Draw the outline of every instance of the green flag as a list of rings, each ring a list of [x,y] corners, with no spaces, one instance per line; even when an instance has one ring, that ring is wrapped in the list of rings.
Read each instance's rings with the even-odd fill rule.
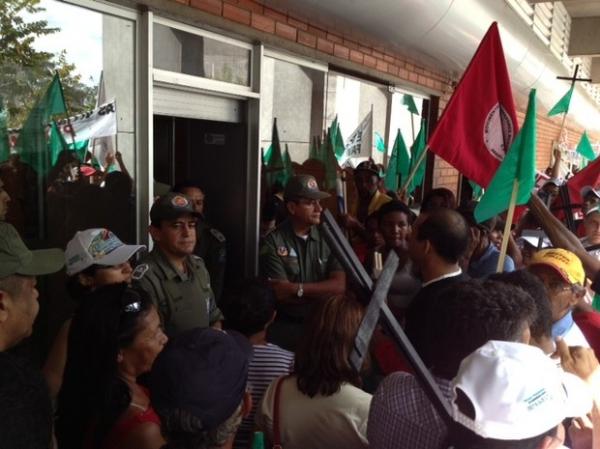
[[[375,139],[375,146],[378,151],[382,153],[385,153],[386,149],[384,140],[381,135],[377,132],[374,133]]]
[[[9,159],[10,153],[10,149],[8,136],[7,123],[8,119],[7,115],[7,110],[4,106],[3,100],[0,96],[0,163],[4,162]]]
[[[398,129],[391,155],[388,164],[384,180],[384,184],[387,189],[396,192],[399,188],[399,175],[400,177],[400,182],[404,182],[408,176],[410,168],[410,156],[399,128]]]
[[[342,137],[340,128],[339,123],[337,119],[337,114],[336,117],[330,128],[332,137],[331,137],[335,155],[338,160],[343,156],[345,149],[345,145]]]
[[[574,84],[567,92],[551,109],[548,113],[548,116],[552,116],[557,115],[561,113],[567,113],[569,109],[570,103],[574,88]]]
[[[53,119],[50,131],[50,137],[48,143],[48,147],[50,155],[50,162],[52,167],[56,165],[60,154],[64,150],[75,151],[78,159],[81,163],[85,163],[85,157],[88,150],[89,140],[77,141],[69,144],[67,143],[56,122]],[[100,169],[99,164],[97,169]]]
[[[418,162],[422,155],[426,151],[427,143],[427,134],[426,119],[421,119],[421,127],[417,136],[411,147],[411,165],[409,173],[414,169],[414,167]],[[409,194],[422,184],[424,178],[426,166],[426,157],[424,157],[417,168],[414,176],[407,190]]]
[[[535,185],[536,171],[536,89],[531,89],[529,96],[529,102],[523,126],[515,138],[508,152],[494,175],[481,200],[475,209],[474,214],[477,222],[481,222],[501,213],[508,209],[513,189],[514,181],[518,180],[518,191],[516,199],[516,205],[526,204],[529,200]]]
[[[329,131],[325,140],[323,149],[324,153],[325,177],[324,185],[325,189],[332,189],[336,188],[337,176],[338,161],[335,153],[334,146],[333,137]]]
[[[55,166],[58,160],[60,153],[64,150],[68,150],[68,146],[63,136],[58,127],[57,123],[53,120],[51,125],[50,138],[48,143],[48,147],[50,152],[50,160],[51,166]]]
[[[588,137],[586,131],[584,131],[576,149],[577,153],[578,153],[590,161],[593,161],[596,157]]]
[[[290,178],[293,176],[293,168],[291,158],[289,152],[289,148],[287,142],[285,146],[285,151],[283,157],[283,167],[284,165],[283,175],[281,178],[282,185],[285,186]]]
[[[412,95],[406,94],[403,95],[402,103],[407,106],[410,113],[414,114],[419,115],[419,112],[415,103],[414,99]]]
[[[271,151],[269,156],[269,151],[268,149],[265,158],[268,158],[268,166],[267,177],[268,185],[271,186],[277,181],[282,182],[285,187],[286,177],[283,156],[277,128],[277,119],[274,117],[273,124],[272,134]]]
[[[470,180],[468,182],[472,189],[472,199],[476,201],[480,200],[482,195],[484,192],[481,186]]]
[[[266,166],[268,166],[272,157],[272,145],[270,145],[265,152],[262,153],[263,163]]]
[[[17,141],[17,145],[22,161],[28,164],[40,175],[45,175],[49,169],[50,156],[47,149],[46,138],[46,127],[49,123],[52,116],[67,113],[61,82],[57,72],[49,85],[44,94],[33,107],[22,129]]]

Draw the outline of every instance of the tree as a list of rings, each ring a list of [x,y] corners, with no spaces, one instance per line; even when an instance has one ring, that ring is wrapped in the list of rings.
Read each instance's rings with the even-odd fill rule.
[[[95,88],[82,83],[81,76],[75,73],[75,66],[66,61],[66,50],[56,54],[36,50],[33,45],[37,37],[58,33],[59,28],[50,28],[46,20],[38,20],[27,22],[22,17],[23,13],[35,14],[46,10],[38,5],[41,0],[0,0],[0,96],[5,100],[9,118],[8,127],[20,127],[40,93],[45,89],[56,71],[60,74],[70,113],[73,114],[91,108],[95,105]]]

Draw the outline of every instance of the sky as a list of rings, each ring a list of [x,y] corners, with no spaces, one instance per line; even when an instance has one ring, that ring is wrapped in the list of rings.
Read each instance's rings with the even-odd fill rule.
[[[38,37],[34,43],[36,50],[58,53],[64,49],[67,51],[67,61],[74,64],[78,73],[82,76],[82,82],[89,85],[97,85],[102,67],[102,14],[55,0],[41,0],[39,6],[44,7],[45,11],[33,15],[24,12],[23,16],[26,21],[39,20],[46,20],[49,27],[61,29],[53,34]]]

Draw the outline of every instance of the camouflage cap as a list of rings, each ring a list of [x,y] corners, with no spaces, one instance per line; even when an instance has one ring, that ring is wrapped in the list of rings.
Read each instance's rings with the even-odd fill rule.
[[[284,199],[287,200],[294,198],[305,198],[318,200],[330,197],[330,194],[320,191],[316,179],[310,175],[298,175],[291,178],[290,179],[287,184],[284,191]]]
[[[0,222],[0,279],[16,274],[27,276],[33,276],[53,273],[61,269],[64,265],[64,254],[62,250],[57,248],[31,251],[26,246],[19,235],[17,231],[11,224],[4,222]]]
[[[150,212],[150,218],[152,223],[158,223],[162,220],[173,220],[185,214],[190,214],[197,217],[201,216],[194,209],[191,200],[185,195],[180,193],[170,192],[158,198],[152,206]]]

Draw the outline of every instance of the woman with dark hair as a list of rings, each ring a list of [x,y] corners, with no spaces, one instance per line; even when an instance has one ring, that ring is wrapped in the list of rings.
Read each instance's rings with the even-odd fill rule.
[[[356,449],[369,447],[366,437],[367,421],[371,399],[371,395],[360,389],[361,377],[349,363],[349,357],[354,345],[354,340],[364,314],[363,308],[355,299],[345,296],[335,296],[318,304],[310,317],[305,336],[296,353],[294,375],[281,377],[272,382],[265,394],[257,412],[256,421],[260,429],[265,431],[271,442],[278,440],[285,449],[329,449],[333,448]],[[273,421],[278,420],[279,438],[275,439]],[[276,392],[278,388],[278,415],[274,415]]]
[[[72,300],[79,304],[83,302],[91,292],[100,287],[106,285],[131,282],[133,271],[129,261],[139,250],[146,248],[142,245],[126,245],[114,234],[109,229],[97,228],[77,232],[67,245],[65,252],[66,272],[68,276],[67,289]],[[56,336],[43,369],[43,374],[48,384],[51,397],[56,398],[61,387],[67,354],[67,340],[71,319],[67,319]]]
[[[102,287],[94,291],[80,308],[72,320],[68,343],[68,355],[64,375],[64,382],[58,400],[58,416],[56,424],[56,435],[60,449],[126,449],[157,449],[164,445],[160,432],[160,421],[151,406],[147,390],[136,382],[137,377],[150,370],[155,359],[168,340],[162,330],[159,317],[155,307],[145,292],[131,288],[124,284],[116,284]]]
[[[446,188],[436,188],[429,191],[424,197],[422,201],[420,211],[421,213],[428,212],[437,208],[442,207],[452,209],[456,209],[456,198],[453,192]]]

